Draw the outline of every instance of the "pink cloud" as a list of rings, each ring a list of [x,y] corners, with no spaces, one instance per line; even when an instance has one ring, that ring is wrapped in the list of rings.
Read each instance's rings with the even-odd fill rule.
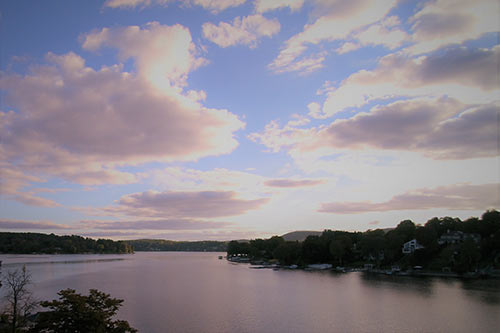
[[[0,228],[5,229],[42,229],[40,230],[47,229],[72,229],[72,227],[67,225],[44,221],[28,221],[12,219],[0,219]]]
[[[26,174],[17,168],[9,165],[0,166],[0,176],[1,174],[0,183],[0,196],[6,199],[14,200],[28,205],[46,207],[55,207],[59,205],[54,201],[37,195],[40,189],[34,189],[28,190],[24,189],[31,183],[36,182],[44,182],[44,180],[40,178]]]
[[[438,100],[420,99],[401,101],[390,104],[373,108],[370,112],[359,113],[351,118],[336,120],[328,126],[305,129],[287,126],[280,128],[277,123],[269,123],[263,133],[254,133],[250,135],[251,139],[264,144],[275,151],[285,148],[306,152],[316,150],[327,147],[339,149],[375,149],[409,151],[422,152],[425,156],[435,159],[468,159],[472,158],[498,156],[497,134],[498,130],[497,120],[500,110],[497,104],[487,104],[475,107],[469,107],[454,100],[443,98]]]
[[[202,27],[204,37],[221,47],[227,47],[239,44],[247,45],[251,48],[255,48],[257,45],[258,39],[262,37],[270,37],[280,31],[280,22],[276,19],[267,19],[260,14],[243,17],[236,17],[232,23],[221,22],[217,25],[210,23],[205,23]]]
[[[151,22],[142,28],[136,26],[121,28],[104,29],[84,36],[83,46],[90,50],[96,50],[103,46],[117,47],[123,59],[133,58],[137,68],[137,73],[124,72],[120,64],[96,70],[86,66],[83,58],[72,52],[62,55],[47,54],[47,64],[30,67],[32,71],[25,75],[5,74],[0,79],[0,89],[7,91],[6,104],[16,111],[0,111],[0,129],[3,135],[0,147],[5,163],[11,167],[15,161],[16,167],[25,174],[38,176],[55,176],[86,185],[134,183],[138,178],[133,174],[117,170],[118,166],[139,164],[156,161],[192,161],[207,156],[214,156],[230,153],[238,144],[233,133],[245,126],[236,115],[224,110],[206,108],[192,96],[202,96],[204,92],[182,91],[188,74],[204,61],[198,58],[188,30],[180,25],[170,27]],[[22,196],[18,193],[15,200],[41,205],[50,205],[26,195]]]
[[[383,19],[396,4],[395,0],[379,2],[364,0],[349,1],[342,0],[338,1],[314,1],[315,13],[318,18],[312,23],[305,25],[303,31],[289,38],[285,43],[279,54],[269,66],[270,69],[276,72],[298,71],[307,73],[322,67],[322,63],[325,59],[324,54],[303,55],[308,51],[309,46],[337,40],[344,40],[351,34],[367,26]]]
[[[496,73],[498,61],[500,54],[500,47],[496,46],[490,49],[471,49],[458,47],[442,50],[426,56],[415,58],[401,52],[390,54],[381,58],[376,68],[372,70],[362,70],[351,75],[336,88],[328,93],[322,109],[322,113],[315,111],[314,116],[321,118],[330,117],[349,108],[359,108],[371,102],[402,97],[434,97],[447,96],[466,104],[490,103],[497,100],[499,86]]]
[[[268,202],[269,198],[265,198],[250,200],[246,200],[238,198],[236,192],[228,191],[175,192],[164,192],[148,191],[146,192],[136,193],[123,196],[119,201],[117,206],[105,207],[101,211],[113,214],[125,214],[129,216],[140,216],[162,218],[208,218],[241,215],[250,210],[256,209]]]
[[[305,179],[272,179],[265,182],[265,185],[272,187],[292,188],[301,187],[315,186],[318,185],[325,183],[325,181],[323,180]]]
[[[425,188],[407,192],[396,196],[386,202],[374,203],[368,201],[364,202],[342,202],[324,203],[318,211],[326,213],[345,214],[353,214],[371,212],[376,212],[400,210],[418,210],[440,208],[462,210],[482,210],[494,208],[499,208],[499,195],[500,183],[494,184],[473,185],[465,184],[461,184],[439,187],[431,189]]]
[[[231,223],[223,222],[204,221],[185,219],[164,219],[160,220],[145,220],[123,221],[80,221],[81,226],[87,229],[114,230],[192,230],[215,229],[228,226]]]

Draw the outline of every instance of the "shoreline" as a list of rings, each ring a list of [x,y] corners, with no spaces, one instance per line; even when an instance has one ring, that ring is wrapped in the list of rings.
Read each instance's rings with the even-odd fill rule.
[[[293,270],[314,271],[326,271],[340,273],[362,272],[367,274],[404,277],[432,277],[447,278],[472,280],[483,279],[500,279],[500,270],[495,270],[498,272],[488,272],[484,270],[475,272],[458,273],[454,272],[446,272],[419,270],[414,269],[405,271],[394,271],[390,269],[379,269],[339,267],[334,267],[330,264],[313,264],[305,266],[291,265],[285,266],[278,263],[270,263],[260,260],[252,261],[248,258],[228,258],[225,259],[229,262],[237,264],[249,264],[251,269]]]

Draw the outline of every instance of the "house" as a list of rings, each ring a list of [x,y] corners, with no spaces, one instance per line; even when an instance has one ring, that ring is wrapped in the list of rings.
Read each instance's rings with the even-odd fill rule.
[[[447,233],[443,234],[439,239],[438,242],[440,245],[445,244],[453,244],[457,243],[462,242],[464,233],[460,231],[452,231],[448,230]]]
[[[416,239],[413,239],[405,243],[404,244],[402,250],[403,253],[408,254],[415,252],[416,250],[423,249],[424,247],[424,246],[418,243]]]
[[[453,244],[460,243],[466,240],[467,239],[472,239],[474,242],[479,243],[482,237],[478,234],[472,233],[465,233],[461,231],[452,231],[448,230],[447,233],[443,234],[438,240],[438,244],[442,245],[445,244]]]

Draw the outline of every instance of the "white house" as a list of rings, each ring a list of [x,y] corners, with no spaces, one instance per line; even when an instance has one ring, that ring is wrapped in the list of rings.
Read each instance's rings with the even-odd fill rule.
[[[413,239],[405,243],[404,244],[402,250],[403,253],[407,254],[412,253],[419,249],[423,249],[424,247],[424,246],[418,243],[416,239]]]

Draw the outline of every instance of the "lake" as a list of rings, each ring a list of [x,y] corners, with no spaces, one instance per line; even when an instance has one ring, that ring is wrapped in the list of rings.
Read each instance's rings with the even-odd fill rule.
[[[125,300],[118,317],[126,320],[141,332],[151,333],[158,332],[496,332],[500,324],[500,280],[485,280],[465,281],[453,279],[398,277],[369,275],[358,272],[351,273],[313,272],[294,270],[249,269],[249,265],[232,263],[218,259],[218,253],[154,252],[139,252],[132,255],[0,255],[2,262],[2,274],[25,265],[33,278],[32,290],[39,300],[53,300],[60,289],[71,288],[86,294],[91,287]]]

